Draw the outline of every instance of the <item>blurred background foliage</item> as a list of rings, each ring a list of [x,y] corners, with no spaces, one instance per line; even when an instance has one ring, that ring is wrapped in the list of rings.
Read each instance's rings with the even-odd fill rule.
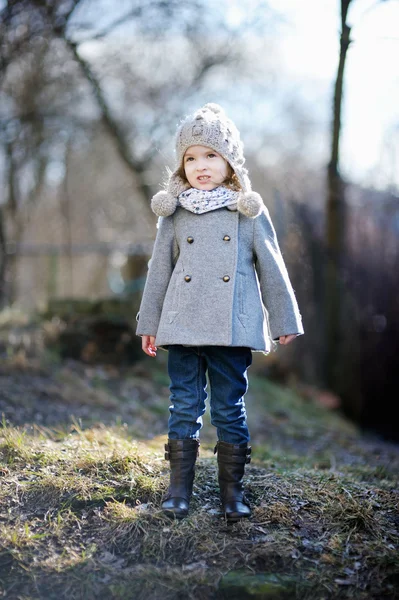
[[[399,344],[398,251],[399,216],[397,187],[393,180],[378,188],[341,178],[338,157],[331,149],[334,124],[341,130],[336,102],[333,109],[334,84],[331,80],[331,96],[322,108],[314,105],[284,79],[278,56],[278,37],[285,17],[266,1],[248,2],[245,10],[237,11],[237,2],[201,0],[122,0],[116,3],[105,0],[17,0],[0,3],[0,307],[16,306],[31,312],[57,302],[60,311],[70,299],[94,301],[101,299],[121,300],[129,308],[124,314],[132,329],[155,233],[155,219],[148,202],[166,177],[166,166],[173,167],[173,134],[180,117],[206,102],[219,102],[239,126],[245,145],[245,153],[254,189],[261,193],[272,215],[303,316],[306,335],[288,347],[263,359],[261,370],[283,381],[299,381],[333,391],[348,416],[393,438],[397,434],[392,415],[398,390],[397,348]],[[345,19],[351,0],[336,3],[341,19],[341,44],[336,61],[350,45],[350,30]],[[338,183],[331,200],[332,172]],[[326,277],[333,264],[334,278]],[[333,222],[335,234],[329,237]]]

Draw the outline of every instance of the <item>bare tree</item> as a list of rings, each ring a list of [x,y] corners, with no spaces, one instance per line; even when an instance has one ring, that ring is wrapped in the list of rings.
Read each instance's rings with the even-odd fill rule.
[[[341,18],[340,51],[339,61],[334,90],[333,112],[331,146],[331,156],[328,167],[327,174],[326,236],[327,255],[325,295],[325,317],[326,329],[325,340],[326,346],[325,367],[326,383],[333,388],[336,378],[337,367],[341,351],[340,324],[342,291],[340,284],[342,273],[342,257],[344,253],[345,206],[344,189],[344,183],[339,172],[339,151],[341,124],[341,114],[345,63],[348,49],[351,41],[350,36],[351,29],[347,23],[347,18],[349,6],[352,0],[341,0]]]
[[[180,113],[182,98],[199,89],[213,68],[231,64],[239,57],[238,45],[223,22],[223,15],[217,24],[218,34],[211,42],[210,24],[207,20],[206,0],[195,0],[189,3],[173,0],[169,2],[131,0],[125,12],[108,19],[109,23],[100,29],[95,27],[97,4],[89,0],[58,0],[51,2],[44,0],[15,0],[9,1],[0,15],[0,29],[2,49],[0,94],[9,110],[0,113],[0,140],[7,147],[8,167],[8,184],[7,216],[12,226],[2,228],[6,240],[9,234],[13,242],[19,242],[23,220],[19,216],[28,196],[33,200],[35,190],[40,189],[53,142],[72,138],[83,128],[90,129],[99,118],[102,126],[113,141],[121,160],[131,173],[140,194],[139,198],[150,219],[148,199],[154,191],[146,176],[154,154],[154,144],[142,145],[145,139],[153,141],[165,131],[175,125],[178,104]],[[181,72],[175,74],[175,79],[151,78],[151,71],[147,71],[147,80],[139,77],[139,65],[133,63],[127,64],[120,55],[113,59],[112,77],[122,83],[125,79],[131,90],[139,90],[139,95],[128,92],[133,103],[133,115],[137,104],[146,106],[146,126],[127,120],[126,114],[119,114],[104,84],[103,72],[98,62],[88,61],[80,50],[81,42],[103,39],[111,35],[119,26],[128,24],[131,28],[130,45],[136,48],[145,39],[145,47],[153,46],[160,49],[166,44],[169,26],[177,32],[190,54],[191,68],[183,77]],[[28,192],[16,188],[22,171],[32,165],[37,179]],[[96,108],[89,119],[79,112],[80,98],[86,100],[90,94]],[[175,98],[176,117],[170,110],[165,120],[165,104]],[[177,63],[183,57],[175,55]],[[9,279],[15,276],[9,273]]]
[[[338,66],[334,89],[333,110],[331,137],[331,153],[327,171],[326,231],[326,255],[324,312],[325,324],[325,363],[324,368],[326,384],[333,389],[341,388],[343,375],[346,371],[345,366],[350,357],[345,354],[343,323],[345,308],[344,266],[346,229],[346,216],[345,183],[340,173],[339,166],[342,103],[344,86],[344,75],[347,53],[351,43],[351,28],[348,23],[348,12],[351,4],[355,0],[341,0],[340,5],[341,28],[340,35],[340,50]],[[388,0],[378,0],[376,4],[383,2]]]
[[[4,108],[0,114],[0,142],[3,146],[5,162],[6,197],[1,206],[3,227],[4,247],[12,248],[12,252],[4,253],[1,287],[9,302],[13,301],[19,245],[26,225],[29,220],[31,212],[43,186],[47,165],[51,159],[53,142],[65,128],[77,127],[76,119],[68,119],[67,107],[75,95],[76,78],[70,78],[65,68],[63,77],[59,77],[58,71],[60,55],[56,40],[52,45],[48,39],[41,37],[33,42],[21,54],[16,56],[2,80],[0,92]]]

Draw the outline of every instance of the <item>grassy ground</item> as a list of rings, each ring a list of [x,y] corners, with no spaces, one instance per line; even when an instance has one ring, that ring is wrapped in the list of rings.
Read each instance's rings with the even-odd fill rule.
[[[167,486],[168,468],[163,458],[168,397],[164,356],[124,369],[85,366],[75,362],[60,363],[55,355],[24,352],[20,347],[3,353],[0,371],[0,411],[4,414],[0,434],[0,597],[19,600],[164,599],[274,598],[379,600],[399,598],[398,509],[398,475],[399,455],[397,446],[364,436],[335,412],[326,410],[292,389],[284,388],[253,375],[247,404],[253,443],[253,461],[247,470],[247,489],[254,512],[249,521],[227,526],[220,512],[213,447],[215,435],[209,422],[205,423],[190,516],[181,522],[168,521],[159,510],[160,499]]]

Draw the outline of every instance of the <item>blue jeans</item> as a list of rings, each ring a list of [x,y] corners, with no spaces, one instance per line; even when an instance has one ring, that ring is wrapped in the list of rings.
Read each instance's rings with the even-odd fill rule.
[[[202,424],[202,417],[205,412],[206,390],[207,385],[206,372],[208,372],[211,394],[210,410],[211,422],[217,429],[218,440],[236,444],[248,443],[249,439],[244,398],[248,387],[247,370],[252,362],[252,351],[246,347],[201,346],[187,347],[179,345],[169,345],[168,368],[170,380],[171,401],[168,439],[177,439],[198,438]]]

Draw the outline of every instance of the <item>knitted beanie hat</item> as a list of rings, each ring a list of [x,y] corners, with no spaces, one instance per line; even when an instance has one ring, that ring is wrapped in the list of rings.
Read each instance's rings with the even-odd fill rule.
[[[171,174],[165,191],[158,192],[151,201],[152,210],[159,216],[170,216],[176,210],[179,194],[189,188],[190,184],[179,176],[179,170],[185,153],[188,148],[195,145],[200,145],[208,147],[219,153],[231,166],[240,184],[241,188],[237,204],[237,209],[246,216],[253,218],[258,216],[262,212],[263,202],[259,194],[252,191],[247,169],[243,166],[245,161],[243,153],[243,145],[241,141],[239,131],[220,106],[212,103],[208,103],[193,114],[182,120],[176,132],[175,145],[177,164],[175,171]]]

